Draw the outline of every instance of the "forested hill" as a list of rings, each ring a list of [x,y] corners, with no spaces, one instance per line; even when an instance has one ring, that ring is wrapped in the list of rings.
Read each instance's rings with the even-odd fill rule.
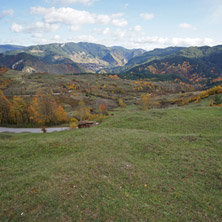
[[[163,54],[153,60],[151,57],[150,61],[136,65],[132,68],[130,68],[126,71],[127,75],[134,75],[138,76],[140,75],[144,76],[152,74],[157,75],[167,75],[172,74],[180,76],[192,82],[204,82],[213,80],[218,78],[222,76],[222,47],[220,44],[219,46],[211,47],[206,46],[202,47],[191,47],[182,49],[177,52],[164,56]],[[143,55],[146,57],[147,52]],[[127,63],[129,64],[132,62],[130,61]],[[140,58],[144,58],[142,55]],[[142,61],[142,59],[139,60]]]

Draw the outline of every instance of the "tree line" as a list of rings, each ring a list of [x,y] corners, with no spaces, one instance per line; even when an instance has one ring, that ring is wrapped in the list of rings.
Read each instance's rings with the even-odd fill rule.
[[[56,102],[52,95],[48,94],[49,93],[37,92],[33,99],[29,103],[24,100],[20,97],[14,96],[10,102],[0,89],[0,125],[8,124],[12,124],[35,125],[45,125],[49,126],[63,123],[67,121],[68,119],[67,115],[62,106]]]

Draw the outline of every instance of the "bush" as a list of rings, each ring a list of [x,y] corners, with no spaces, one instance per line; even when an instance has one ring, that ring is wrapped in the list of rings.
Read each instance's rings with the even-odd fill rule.
[[[70,128],[74,129],[75,128],[78,126],[78,120],[75,118],[71,118],[70,123]]]
[[[214,98],[213,104],[216,105],[222,104],[222,96],[221,96],[217,94]]]

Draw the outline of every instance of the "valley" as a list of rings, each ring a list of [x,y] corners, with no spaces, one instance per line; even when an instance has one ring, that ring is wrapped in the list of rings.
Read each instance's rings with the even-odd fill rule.
[[[82,43],[77,44],[37,46],[4,52],[0,56],[0,179],[0,221],[7,221],[47,221],[148,221],[188,221],[222,221],[221,209],[222,128],[222,97],[221,46],[215,47],[185,48],[173,47],[145,52],[114,47],[109,48]],[[77,129],[78,123],[84,121],[93,121],[100,123],[90,128]],[[8,127],[8,133],[1,127]],[[72,55],[73,50],[79,51]],[[99,47],[99,53],[94,47]],[[47,133],[42,133],[47,128]]]
[[[222,222],[222,31],[221,27],[222,15],[222,0],[189,0],[185,1],[141,0],[40,0],[1,1],[0,8],[0,25],[1,29],[0,44],[0,222]]]
[[[108,47],[96,44],[79,42],[79,43],[53,44],[25,47],[20,50],[14,50],[17,46],[7,46],[9,50],[0,55],[0,90],[2,90],[2,99],[6,102],[0,106],[5,107],[5,117],[0,122],[6,126],[15,124],[18,126],[34,127],[44,125],[58,125],[63,124],[68,125],[71,118],[76,118],[79,122],[82,118],[85,120],[93,120],[101,122],[108,117],[108,112],[116,108],[125,106],[134,105],[140,106],[146,94],[149,108],[163,108],[175,106],[174,101],[192,101],[201,91],[216,87],[221,85],[222,75],[220,67],[220,54],[222,50],[221,46],[209,47],[192,47],[188,48],[180,47],[171,47],[164,49],[157,49],[147,52],[139,49],[131,50],[120,47]],[[42,103],[42,114],[37,115],[35,111],[40,105],[41,100],[52,101],[51,106],[52,111],[51,118],[54,120],[49,120],[47,116],[43,117],[44,109],[49,109]],[[85,117],[79,117],[79,103],[85,111]],[[103,110],[99,109],[104,106]],[[208,58],[207,62],[203,62]],[[115,74],[111,72],[115,70]]]

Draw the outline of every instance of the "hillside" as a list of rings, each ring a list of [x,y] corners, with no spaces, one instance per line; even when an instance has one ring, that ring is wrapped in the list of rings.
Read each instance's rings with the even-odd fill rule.
[[[7,54],[16,54],[22,52],[24,52],[42,59],[43,60],[50,63],[57,63],[58,60],[65,59],[69,59],[76,63],[82,64],[85,68],[95,72],[102,69],[106,67],[118,66],[122,66],[126,64],[130,59],[136,56],[143,54],[146,51],[141,49],[129,50],[122,47],[107,47],[103,45],[96,44],[84,42],[78,43],[53,44],[44,45],[40,45],[27,47],[22,50],[18,51],[10,52]]]
[[[181,108],[153,109],[146,111],[140,111],[134,106],[114,111],[112,117],[99,126],[88,129],[82,129],[63,132],[40,134],[21,134],[17,135],[5,133],[0,135],[0,177],[1,181],[0,206],[0,221],[33,221],[33,217],[38,221],[166,221],[190,221],[213,221],[218,222],[222,220],[221,205],[222,185],[221,180],[222,160],[221,139],[222,135],[221,114],[221,108],[205,106],[201,104]]]
[[[20,53],[16,55],[10,55],[0,54],[0,66],[9,68],[14,70],[21,71],[28,73],[43,73],[64,74],[69,74],[86,72],[86,70],[77,64],[68,59],[66,59],[58,60],[57,63],[51,64],[53,63],[48,63],[43,60],[29,54],[25,53]]]
[[[80,100],[83,100],[87,106],[91,109],[93,113],[97,112],[100,104],[104,103],[109,111],[119,106],[119,99],[121,98],[123,102],[129,105],[139,102],[141,95],[148,92],[153,95],[151,99],[151,103],[157,102],[156,106],[165,107],[171,104],[172,99],[178,98],[178,93],[183,91],[189,94],[193,92],[201,90],[202,86],[193,84],[193,85],[179,82],[149,81],[144,80],[142,81],[137,81],[122,79],[115,75],[93,74],[59,75],[44,73],[45,74],[37,73],[27,73],[8,69],[0,69],[0,89],[11,101],[15,95],[21,97],[29,104],[31,98],[33,98],[36,93],[40,91],[48,93],[49,91],[54,94],[56,101],[62,104],[69,116],[73,116]],[[174,95],[171,99],[167,97],[172,94]]]
[[[113,73],[120,72],[124,72],[129,69],[137,65],[145,63],[156,59],[160,59],[166,56],[171,55],[175,53],[180,51],[181,50],[185,48],[183,47],[167,47],[169,48],[161,49],[156,49],[149,51],[146,52],[141,55],[139,55],[131,59],[126,63],[124,67],[118,67],[110,69],[109,71]]]
[[[149,75],[150,73],[157,75],[176,74],[182,77],[191,82],[202,83],[206,83],[212,80],[222,76],[222,46],[216,46],[214,47],[191,47],[180,50],[172,54],[155,59],[145,63],[143,63],[143,60],[140,60],[142,64],[137,64],[135,67],[128,69],[127,73],[134,75],[145,74]]]

